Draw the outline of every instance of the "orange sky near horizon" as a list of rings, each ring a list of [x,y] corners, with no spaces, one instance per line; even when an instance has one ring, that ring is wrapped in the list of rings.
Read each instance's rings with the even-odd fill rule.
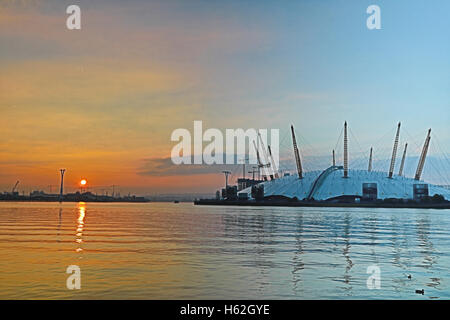
[[[12,45],[1,61],[0,96],[1,117],[0,124],[0,189],[9,190],[16,180],[20,180],[19,191],[37,187],[46,190],[59,183],[59,168],[66,168],[65,184],[68,189],[76,189],[81,177],[86,177],[92,187],[119,185],[122,189],[141,193],[193,191],[214,191],[214,187],[222,183],[221,173],[200,175],[193,179],[186,176],[153,176],[139,173],[146,159],[169,157],[173,144],[170,140],[171,131],[179,127],[190,127],[197,111],[204,109],[202,91],[190,90],[196,87],[205,71],[186,63],[175,65],[170,61],[165,61],[164,56],[182,47],[190,57],[201,53],[202,47],[226,41],[218,47],[242,43],[241,35],[227,39],[235,30],[200,30],[190,39],[183,36],[177,26],[157,26],[153,28],[131,26],[114,6],[105,12],[98,9],[83,9],[83,30],[70,31],[65,28],[66,15],[41,6],[37,3],[29,6],[4,6],[0,12],[0,36]],[[160,51],[151,60],[147,56],[155,46]]]

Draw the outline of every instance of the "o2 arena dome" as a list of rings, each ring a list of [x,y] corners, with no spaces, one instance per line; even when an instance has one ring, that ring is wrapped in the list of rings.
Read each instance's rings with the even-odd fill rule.
[[[266,180],[256,185],[244,188],[237,194],[239,199],[256,199],[260,198],[269,199],[288,199],[312,201],[352,201],[386,199],[391,198],[409,200],[419,200],[425,197],[439,195],[450,201],[450,190],[444,187],[426,183],[420,179],[425,162],[431,138],[431,128],[428,132],[422,151],[414,178],[407,178],[402,175],[406,154],[407,144],[404,150],[399,173],[394,175],[394,169],[400,131],[400,122],[397,129],[389,172],[372,171],[372,150],[371,150],[368,170],[353,170],[348,168],[348,150],[347,123],[344,123],[344,166],[336,166],[333,151],[333,165],[322,171],[303,172],[301,159],[297,145],[293,125],[291,129],[293,146],[297,169],[297,173],[278,177],[274,163],[262,164],[258,161],[258,166],[269,170],[274,174],[268,174]]]

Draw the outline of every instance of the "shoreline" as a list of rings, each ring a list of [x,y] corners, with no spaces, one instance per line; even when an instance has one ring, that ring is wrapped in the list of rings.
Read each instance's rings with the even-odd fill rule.
[[[73,203],[79,202],[94,203],[146,203],[153,202],[150,200],[106,200],[84,199],[74,199],[64,200],[60,201],[56,199],[0,199],[0,202],[58,202],[62,203],[66,202]]]
[[[202,199],[194,201],[194,205],[205,205],[228,206],[260,206],[271,207],[269,206],[278,207],[340,207],[347,208],[345,207],[356,208],[389,208],[428,209],[450,209],[450,203],[416,203],[418,204],[410,203],[358,203],[343,203],[321,202],[306,202],[300,201],[296,202],[280,201],[269,201],[261,200],[263,201],[247,200],[226,200]]]

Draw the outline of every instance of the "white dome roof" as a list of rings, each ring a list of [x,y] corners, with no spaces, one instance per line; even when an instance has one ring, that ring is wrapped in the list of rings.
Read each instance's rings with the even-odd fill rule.
[[[264,188],[264,196],[284,196],[290,198],[296,197],[300,200],[308,198],[313,198],[316,200],[325,200],[336,197],[348,195],[349,196],[363,196],[363,183],[376,183],[378,191],[378,199],[392,198],[413,199],[413,185],[418,184],[427,184],[422,181],[417,181],[411,178],[394,176],[391,180],[386,172],[381,172],[361,170],[349,170],[348,178],[343,178],[343,171],[342,167],[331,167],[323,171],[313,171],[305,173],[303,179],[299,179],[297,174],[287,176],[274,180],[263,182]],[[443,195],[446,200],[450,200],[450,190],[432,184],[428,184],[429,192],[430,197],[436,194]],[[251,199],[251,188],[247,188],[238,193],[247,193]]]

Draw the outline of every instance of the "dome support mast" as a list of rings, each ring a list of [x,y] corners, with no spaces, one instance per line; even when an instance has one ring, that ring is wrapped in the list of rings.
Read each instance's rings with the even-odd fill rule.
[[[397,152],[399,139],[401,123],[399,121],[398,125],[395,140],[392,155],[389,172],[389,174],[388,178],[392,178],[393,176],[394,169],[395,165],[395,161]]]
[[[425,141],[423,148],[418,165],[415,176],[415,180],[419,181],[420,180],[423,169],[425,162],[428,150],[431,137],[431,129],[429,129],[428,134]]]
[[[296,163],[299,180],[303,178],[303,173],[301,161],[295,135],[293,125],[291,125],[291,129],[293,145],[294,152]]]
[[[402,176],[405,162],[407,149],[408,145],[408,143],[405,144],[405,145],[403,154],[401,164],[399,171],[399,176]]]
[[[347,123],[345,120],[344,127],[344,178],[348,178],[348,146],[347,127]]]

